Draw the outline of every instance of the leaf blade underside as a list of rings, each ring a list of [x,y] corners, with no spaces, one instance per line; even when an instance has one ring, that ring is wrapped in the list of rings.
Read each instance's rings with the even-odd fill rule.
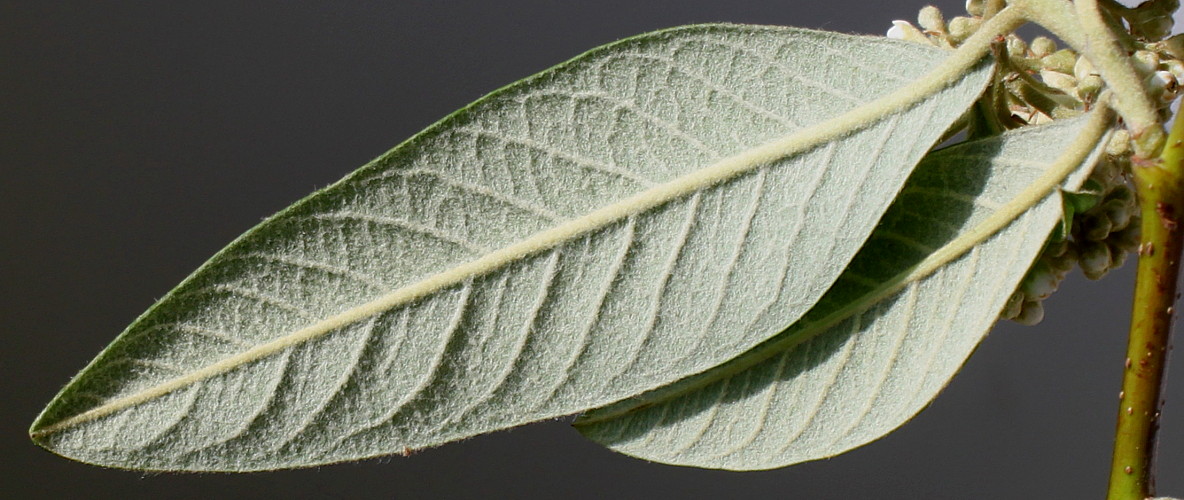
[[[812,311],[778,338],[793,343],[739,369],[717,368],[721,375],[702,374],[634,399],[590,412],[575,423],[585,436],[616,451],[644,459],[677,465],[736,470],[770,469],[837,455],[884,436],[922,410],[944,388],[994,324],[1000,310],[1038,254],[1062,215],[1062,198],[1055,188],[999,232],[987,236],[972,249],[931,272],[918,275],[891,294],[875,294],[877,289],[1017,201],[1017,194],[1040,178],[1067,148],[1076,149],[1085,160],[1060,186],[1069,191],[1080,187],[1102,149],[1098,137],[1106,131],[1108,120],[1095,116],[1013,131],[1003,136],[950,147],[927,156],[846,272]],[[1088,130],[1086,142],[1077,136]]]
[[[944,53],[890,41],[783,28],[712,25],[671,29],[612,44],[493,94],[444,120],[344,179],[267,220],[231,244],[137,320],[54,400],[30,430],[39,444],[72,458],[112,466],[158,470],[251,470],[314,465],[416,449],[607,404],[711,367],[767,339],[809,309],[848,263],[919,158],[980,93],[990,71],[982,64],[955,83],[866,122],[837,123],[821,137],[805,127],[893,91],[937,65]]]

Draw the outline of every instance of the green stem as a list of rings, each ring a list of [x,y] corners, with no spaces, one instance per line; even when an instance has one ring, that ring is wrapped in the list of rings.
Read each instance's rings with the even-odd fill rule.
[[[1136,286],[1127,353],[1125,360],[1108,496],[1108,500],[1142,500],[1154,495],[1152,462],[1161,404],[1161,395],[1180,266],[1181,251],[1184,247],[1184,191],[1184,120],[1177,119],[1160,156],[1151,160],[1134,158],[1134,174],[1142,218],[1142,242],[1140,246]]]

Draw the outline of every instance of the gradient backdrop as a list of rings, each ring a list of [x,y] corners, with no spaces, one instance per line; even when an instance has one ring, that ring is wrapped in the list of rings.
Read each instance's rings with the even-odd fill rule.
[[[22,2],[0,1],[0,395],[0,497],[17,498],[395,497],[400,498],[917,498],[1050,499],[1100,498],[1104,491],[1122,361],[1132,263],[1100,285],[1075,276],[1047,304],[1048,318],[1038,327],[1000,325],[931,408],[888,438],[837,458],[774,471],[742,473],[687,469],[647,463],[600,449],[560,422],[538,424],[416,454],[316,469],[244,475],[148,475],[76,464],[36,448],[25,435],[28,424],[54,393],[137,315],[236,235],[319,186],[325,186],[451,111],[503,85],[620,37],[669,26],[710,21],[779,24],[881,35],[894,19],[912,19],[922,2],[812,1],[401,1],[377,2]],[[1184,372],[1178,368],[1171,381],[1160,458],[1162,493],[1184,494]],[[961,11],[961,1],[939,3],[951,16]]]

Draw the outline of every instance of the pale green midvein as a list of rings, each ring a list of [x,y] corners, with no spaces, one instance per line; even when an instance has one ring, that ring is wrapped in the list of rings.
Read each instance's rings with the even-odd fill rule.
[[[1074,6],[1066,0],[1010,0],[1012,8],[1023,11],[1026,18],[1045,28],[1066,43],[1080,51],[1087,45],[1086,38],[1074,13]]]
[[[1158,147],[1162,142],[1164,133],[1160,125],[1158,111],[1144,87],[1142,79],[1132,63],[1133,58],[1128,55],[1104,20],[1095,0],[1077,0],[1074,4],[1087,45],[1079,49],[1099,71],[1101,76],[1115,94],[1115,106],[1132,132],[1138,153],[1147,156],[1158,153]]]
[[[716,381],[732,376],[810,339],[856,314],[897,293],[905,287],[929,275],[983,242],[1041,201],[1060,185],[1094,151],[1113,123],[1112,110],[1104,104],[1093,111],[1087,124],[1067,150],[1031,185],[975,227],[946,244],[912,267],[894,276],[860,298],[786,337],[768,342],[718,367],[688,378],[682,382],[594,410],[578,421],[575,425],[589,425],[622,415],[642,406],[667,400],[703,387]]]
[[[1014,9],[1004,9],[935,69],[908,86],[818,125],[720,161],[715,164],[668,183],[659,185],[627,199],[536,234],[529,238],[395,291],[382,297],[190,373],[167,381],[139,392],[110,401],[85,412],[32,431],[32,436],[42,436],[105,416],[168,394],[208,378],[221,374],[383,312],[459,284],[474,276],[486,274],[525,257],[548,250],[577,237],[657,206],[753,170],[774,161],[809,149],[861,128],[929,97],[962,77],[988,53],[990,43],[996,35],[1012,31],[1024,21]]]

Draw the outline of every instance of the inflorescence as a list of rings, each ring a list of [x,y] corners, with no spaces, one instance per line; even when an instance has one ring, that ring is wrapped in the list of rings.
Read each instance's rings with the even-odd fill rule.
[[[1079,267],[1087,278],[1097,280],[1120,266],[1139,243],[1140,216],[1131,182],[1132,152],[1129,133],[1120,129],[1112,134],[1108,146],[1083,188],[1076,192],[1064,192],[1065,217],[1049,238],[1042,252],[1001,311],[1000,317],[1029,325],[1042,321],[1044,314],[1042,302],[1054,292],[1070,271]],[[1105,84],[1088,60],[1069,48],[1059,48],[1054,40],[1040,36],[1028,43],[1014,33],[998,39],[992,48],[997,64],[993,84],[977,104],[965,124],[968,137],[977,138],[1029,125],[1082,115],[1096,103]],[[1108,1],[1105,6],[1115,26],[1122,26],[1121,40],[1132,53],[1136,69],[1143,77],[1148,94],[1159,101],[1164,118],[1170,114],[1169,106],[1180,93],[1179,83],[1184,81],[1184,34],[1165,39],[1172,29],[1172,13],[1180,0],[1151,0],[1131,9]],[[916,26],[906,21],[895,21],[887,36],[951,50],[956,48],[982,25],[986,11],[983,0],[967,0],[967,15],[946,20],[937,8],[929,5],[920,11]]]

